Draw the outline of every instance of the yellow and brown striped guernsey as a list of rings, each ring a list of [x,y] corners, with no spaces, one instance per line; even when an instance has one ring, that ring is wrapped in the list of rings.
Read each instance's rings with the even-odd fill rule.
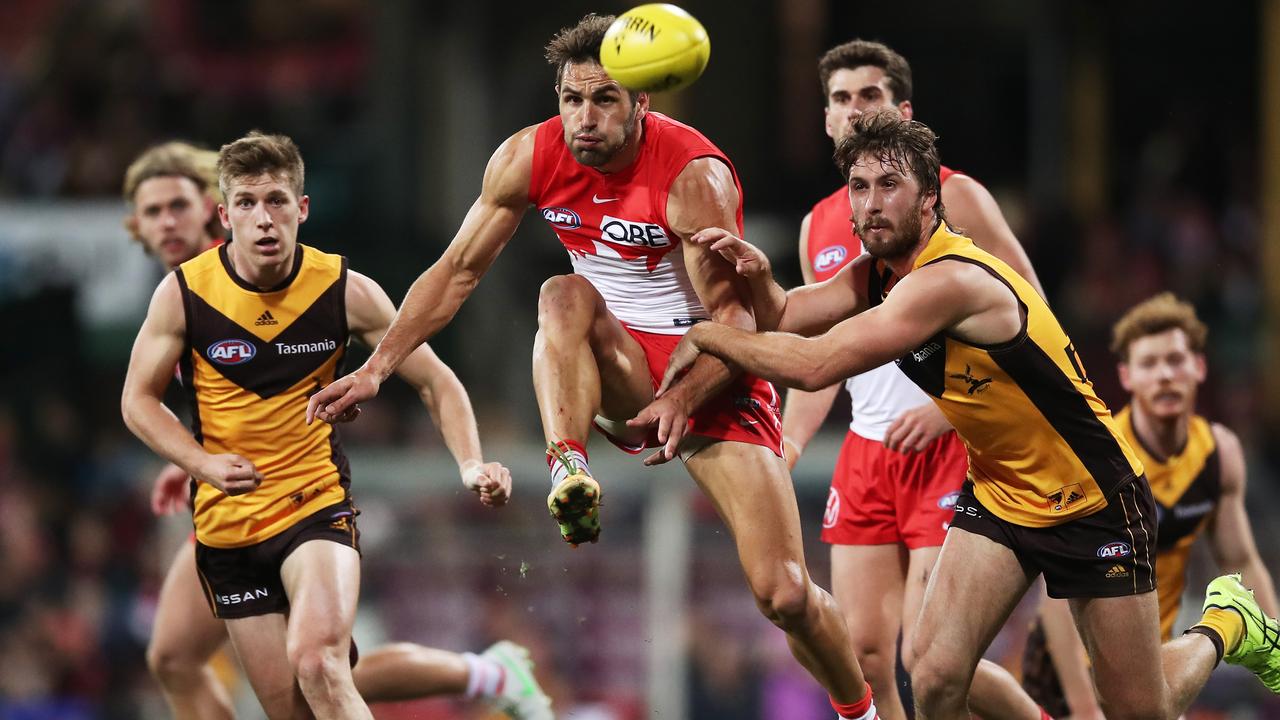
[[[345,305],[346,259],[299,244],[291,274],[280,286],[261,291],[245,283],[232,270],[225,245],[181,265],[175,274],[182,290],[187,330],[187,350],[180,363],[182,379],[194,409],[194,433],[208,453],[238,453],[253,462],[265,478],[259,487],[250,493],[231,497],[201,482],[194,493],[194,516],[198,541],[211,547],[228,548],[256,544],[288,528],[294,522],[348,497],[349,467],[333,427],[323,422],[304,424],[308,395],[337,377],[348,339]]]
[[[979,347],[941,332],[898,361],[899,367],[936,401],[969,449],[970,475],[978,501],[1006,522],[1028,527],[1048,527],[1104,509],[1112,493],[1142,474],[1142,464],[1119,433],[1109,411],[1086,378],[1068,336],[1036,291],[1004,262],[975,246],[970,239],[949,230],[944,223],[935,231],[913,267],[939,262],[967,262],[981,267],[1006,284],[1016,294],[1025,316],[1022,332],[1007,343]],[[883,299],[889,278],[880,262],[871,264],[870,301],[876,305]]]
[[[1211,423],[1197,415],[1190,417],[1186,444],[1177,454],[1162,459],[1143,444],[1133,427],[1132,410],[1127,406],[1116,414],[1116,423],[1144,465],[1158,512],[1156,572],[1161,628],[1164,639],[1171,638],[1185,588],[1187,568],[1191,547],[1208,522],[1221,496],[1221,465]]]

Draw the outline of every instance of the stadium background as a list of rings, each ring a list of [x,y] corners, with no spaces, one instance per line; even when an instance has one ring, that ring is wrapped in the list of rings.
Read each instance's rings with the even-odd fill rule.
[[[127,352],[160,271],[124,233],[119,185],[128,160],[153,142],[180,137],[214,148],[254,128],[293,135],[303,149],[313,212],[301,240],[343,254],[397,297],[442,250],[475,194],[488,155],[508,133],[553,114],[552,72],[540,59],[547,38],[588,11],[621,12],[625,3],[381,0],[6,0],[0,4],[0,446],[0,718],[151,718],[165,713],[142,659],[159,582],[190,518],[152,518],[145,499],[158,462],[122,427],[117,403]],[[825,48],[855,36],[884,40],[912,61],[917,116],[938,131],[943,161],[982,180],[998,197],[1105,400],[1122,401],[1106,347],[1108,326],[1128,305],[1167,287],[1192,300],[1211,326],[1210,375],[1200,410],[1240,432],[1250,460],[1250,510],[1265,560],[1278,568],[1280,534],[1276,525],[1279,383],[1274,372],[1280,275],[1280,2],[1084,2],[850,3],[831,0],[685,1],[713,37],[712,64],[695,87],[654,104],[701,129],[734,159],[746,188],[748,237],[769,250],[784,282],[800,281],[793,240],[802,213],[839,183],[822,127],[815,61]],[[597,444],[594,466],[608,490],[602,542],[571,553],[541,507],[545,484],[529,370],[538,285],[569,265],[548,229],[532,213],[472,299],[434,345],[472,392],[488,454],[512,466],[517,482],[513,507],[487,512],[464,492],[423,410],[405,386],[391,383],[348,430],[367,553],[358,636],[366,648],[385,638],[474,650],[503,635],[531,645],[559,711],[577,718],[827,718],[831,711],[749,600],[726,533],[680,470],[648,471]],[[842,421],[836,416],[796,473],[814,575],[825,584],[826,552],[815,539]],[[1218,674],[1190,716],[1269,717],[1280,710],[1248,677]],[[484,717],[481,708],[435,701],[378,709],[379,718]],[[992,657],[1016,658],[1017,632],[993,646]]]

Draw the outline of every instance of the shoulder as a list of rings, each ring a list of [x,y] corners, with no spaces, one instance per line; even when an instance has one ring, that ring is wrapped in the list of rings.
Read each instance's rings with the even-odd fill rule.
[[[526,127],[515,133],[497,147],[492,155],[485,170],[483,185],[483,192],[502,204],[527,202],[537,142],[545,123]]]
[[[371,329],[387,327],[395,312],[395,308],[388,295],[377,282],[365,275],[353,270],[348,270],[344,297],[349,329],[351,333],[360,333]]]
[[[960,173],[953,172],[942,180],[941,191],[943,202],[950,209],[954,205],[983,201],[992,197],[986,187],[970,176]]]
[[[1220,423],[1215,422],[1210,425],[1219,458],[1221,474],[1221,482],[1224,491],[1237,490],[1243,488],[1245,480],[1245,464],[1243,447],[1236,433]]]

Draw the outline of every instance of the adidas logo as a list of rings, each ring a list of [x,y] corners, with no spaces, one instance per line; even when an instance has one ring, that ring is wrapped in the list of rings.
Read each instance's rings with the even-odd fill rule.
[[[259,316],[255,322],[255,326],[260,326],[279,325],[278,321],[273,316],[269,310],[263,312],[263,314]]]
[[[1119,565],[1113,565],[1108,571],[1105,576],[1108,578],[1121,578],[1128,577],[1129,573],[1126,569]]]
[[[1066,500],[1066,506],[1083,499],[1084,496],[1074,491],[1073,490]]]

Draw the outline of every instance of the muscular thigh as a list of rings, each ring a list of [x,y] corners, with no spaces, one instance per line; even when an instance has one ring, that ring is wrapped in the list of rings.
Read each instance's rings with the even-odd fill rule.
[[[1164,692],[1164,681],[1160,652],[1161,646],[1157,594],[1153,591],[1135,595],[1101,598],[1080,598],[1070,600],[1072,611],[1089,655],[1099,693],[1109,705],[1129,706],[1145,698],[1158,697]]]
[[[799,514],[793,488],[783,460],[767,447],[743,442],[719,441],[706,446],[685,461],[688,471],[711,500],[735,537],[741,561],[749,574],[781,562],[803,563],[803,550]]]
[[[599,368],[601,383],[601,416],[620,423],[633,417],[652,401],[655,387],[653,377],[645,351],[640,344],[608,309],[600,297],[591,331],[591,346]]]
[[[913,643],[914,653],[920,663],[928,658],[938,665],[971,671],[1028,588],[1032,579],[1027,575],[1012,550],[984,536],[953,527],[948,533],[926,588]]]

